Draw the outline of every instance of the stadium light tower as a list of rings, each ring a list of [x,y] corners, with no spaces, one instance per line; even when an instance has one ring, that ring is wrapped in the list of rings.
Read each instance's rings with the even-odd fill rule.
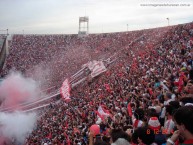
[[[169,18],[166,18],[168,22],[168,27],[169,25]]]
[[[88,35],[89,31],[89,17],[85,16],[83,17],[79,17],[79,33],[78,31],[79,36],[83,36]]]

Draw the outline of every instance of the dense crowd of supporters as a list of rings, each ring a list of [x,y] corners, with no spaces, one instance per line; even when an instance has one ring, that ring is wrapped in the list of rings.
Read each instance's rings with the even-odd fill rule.
[[[108,71],[97,77],[86,81],[74,87],[71,91],[71,101],[67,102],[60,100],[56,102],[52,102],[42,113],[33,132],[26,138],[25,144],[32,145],[89,145],[104,145],[122,145],[137,144],[142,145],[159,144],[193,144],[193,50],[193,23],[187,24],[139,31],[119,33],[90,35],[81,39],[75,35],[66,36],[62,35],[46,36],[27,36],[17,35],[13,37],[10,54],[7,60],[7,65],[3,75],[7,74],[8,70],[14,67],[30,76],[33,71],[30,67],[41,64],[43,69],[49,67],[49,77],[44,81],[50,85],[60,86],[64,79],[80,69],[80,66],[92,59],[96,59],[102,57],[106,58],[116,53],[117,61],[108,67]],[[104,118],[99,116],[97,112],[99,107],[103,108],[107,114]],[[99,133],[90,130],[91,125],[99,125]]]

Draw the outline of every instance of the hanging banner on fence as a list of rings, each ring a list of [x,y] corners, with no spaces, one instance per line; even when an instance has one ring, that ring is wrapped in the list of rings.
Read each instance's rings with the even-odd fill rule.
[[[103,62],[102,61],[98,61],[94,60],[95,61],[91,61],[83,65],[82,67],[88,67],[91,72],[91,76],[92,78],[95,77],[104,72],[107,71],[107,70]]]
[[[98,62],[94,63],[93,68],[91,71],[91,77],[93,77],[97,76],[102,73],[108,70],[106,68],[102,61],[96,61]]]
[[[63,83],[61,88],[60,89],[60,93],[65,100],[70,100],[70,91],[71,89],[70,84],[68,79],[66,79]]]

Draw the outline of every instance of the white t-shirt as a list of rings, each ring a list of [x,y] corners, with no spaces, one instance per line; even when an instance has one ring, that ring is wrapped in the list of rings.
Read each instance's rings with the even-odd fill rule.
[[[173,120],[172,119],[168,119],[164,124],[164,128],[166,132],[167,130],[167,134],[173,133],[172,132],[173,130],[175,125]]]

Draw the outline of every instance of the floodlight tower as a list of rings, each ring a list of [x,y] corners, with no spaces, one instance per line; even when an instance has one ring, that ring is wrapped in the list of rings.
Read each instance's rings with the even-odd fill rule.
[[[89,31],[89,17],[85,16],[83,17],[79,17],[79,30],[78,34],[81,36],[88,35]]]
[[[166,18],[168,22],[168,27],[169,25],[169,18]]]

